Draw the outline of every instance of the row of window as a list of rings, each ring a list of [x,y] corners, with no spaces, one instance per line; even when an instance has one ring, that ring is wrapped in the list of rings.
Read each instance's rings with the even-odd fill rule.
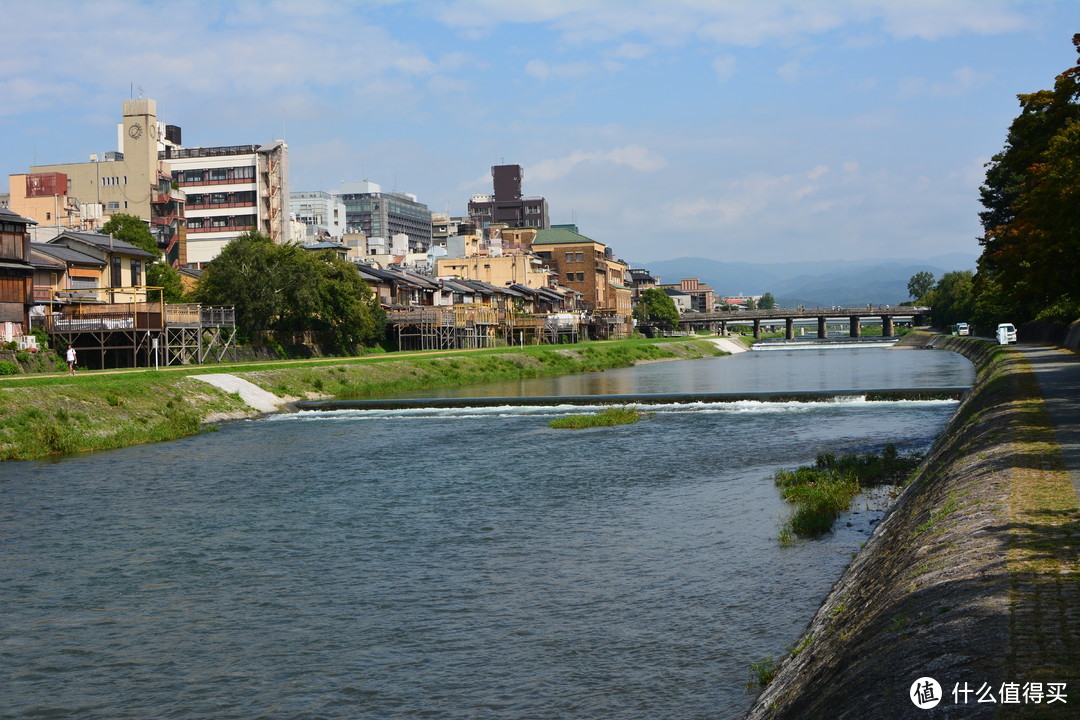
[[[208,218],[187,218],[187,226],[189,230],[205,230],[224,229],[238,227],[254,227],[257,223],[257,215],[246,215],[242,216],[223,216]]]
[[[255,181],[255,166],[238,166],[236,167],[178,170],[172,172],[173,180],[181,184],[240,181]]]
[[[108,186],[127,185],[127,176],[110,176],[100,178],[101,185]]]
[[[257,193],[254,191],[240,191],[242,192],[224,193],[213,193],[191,194],[187,195],[186,203],[188,207],[207,205],[222,205],[235,204],[254,205],[257,201]]]

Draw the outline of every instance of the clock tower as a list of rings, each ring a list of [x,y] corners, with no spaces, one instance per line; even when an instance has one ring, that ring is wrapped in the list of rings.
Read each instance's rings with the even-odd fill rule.
[[[126,100],[123,103],[123,120],[121,128],[120,144],[128,170],[127,184],[138,188],[146,188],[157,183],[158,155],[156,101],[148,98]]]

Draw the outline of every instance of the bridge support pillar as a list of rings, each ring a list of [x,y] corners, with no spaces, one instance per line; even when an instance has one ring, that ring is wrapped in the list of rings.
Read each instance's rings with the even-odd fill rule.
[[[726,321],[721,321],[720,324],[720,334],[726,337],[728,333],[727,329],[727,325]]]
[[[760,340],[762,335],[761,330],[761,323],[760,319],[753,319],[753,335],[756,340]]]
[[[860,316],[849,316],[849,336],[852,338],[857,338],[861,337],[861,329]]]
[[[883,337],[894,337],[894,324],[892,316],[882,316],[882,331]]]
[[[795,336],[794,327],[794,318],[786,318],[785,321],[785,336],[787,340],[793,340]]]
[[[818,339],[824,339],[828,338],[827,318],[823,316],[819,316],[817,319],[818,323]]]

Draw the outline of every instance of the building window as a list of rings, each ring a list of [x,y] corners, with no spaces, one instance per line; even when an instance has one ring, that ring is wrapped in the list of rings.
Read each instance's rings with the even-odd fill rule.
[[[111,265],[111,287],[117,288],[123,286],[122,281],[122,267],[121,258],[113,255]]]
[[[130,264],[131,278],[131,282],[132,286],[138,286],[142,285],[141,276],[141,262],[136,259],[132,259]]]
[[[112,210],[116,210],[120,209],[120,205],[119,201],[109,201],[107,204],[107,209]]]
[[[225,168],[212,168],[209,172],[209,179],[212,181],[224,181],[228,179],[228,170]]]
[[[204,175],[204,171],[200,169],[198,170],[185,170],[183,173],[183,182],[202,182]]]

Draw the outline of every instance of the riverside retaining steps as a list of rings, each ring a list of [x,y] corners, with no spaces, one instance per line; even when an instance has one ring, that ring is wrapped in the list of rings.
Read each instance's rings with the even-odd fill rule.
[[[922,466],[823,603],[794,649],[745,716],[749,720],[769,718],[907,718],[1074,717],[1080,700],[1080,584],[1077,580],[1080,510],[1060,453],[1046,434],[1050,432],[1022,353],[973,340],[919,334],[904,339],[908,347],[933,347],[956,351],[972,359],[980,373],[976,383]],[[1014,683],[1017,691],[1030,683],[1065,683],[1066,703],[1034,702],[1022,695],[1016,703],[1001,703]],[[913,683],[928,676],[941,684],[941,703],[931,709],[919,709],[909,696]],[[985,688],[997,702],[979,702],[975,692]]]

